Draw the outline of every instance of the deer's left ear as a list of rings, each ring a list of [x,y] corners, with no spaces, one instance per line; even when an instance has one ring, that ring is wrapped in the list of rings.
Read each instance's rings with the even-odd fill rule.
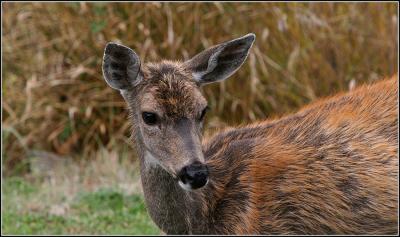
[[[247,58],[249,51],[255,39],[255,35],[251,33],[242,37],[226,42],[220,44],[203,51],[184,63],[185,67],[191,71],[195,80],[201,84],[205,84],[220,81],[225,79],[232,75],[236,71],[237,71]]]
[[[131,49],[123,45],[111,42],[106,45],[104,53],[102,69],[104,78],[108,85],[113,88],[121,91],[129,89],[134,87],[139,84],[142,78],[140,74],[140,60],[136,53]]]

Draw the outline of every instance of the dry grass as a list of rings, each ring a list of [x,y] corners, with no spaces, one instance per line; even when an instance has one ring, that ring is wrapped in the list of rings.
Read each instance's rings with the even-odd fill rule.
[[[210,127],[243,123],[290,112],[321,96],[348,89],[350,82],[358,84],[372,81],[397,72],[397,28],[398,22],[397,3],[74,3],[9,3],[2,3],[3,20],[2,51],[3,70],[2,75],[3,143],[5,175],[23,164],[27,151],[34,149],[48,150],[63,155],[90,158],[101,147],[111,149],[128,143],[129,123],[122,99],[119,94],[106,86],[101,76],[101,63],[104,46],[109,41],[118,41],[135,49],[144,61],[159,60],[163,58],[183,60],[214,44],[252,32],[258,36],[247,63],[231,79],[220,84],[207,86],[205,90],[211,109],[208,121]]]
[[[158,234],[159,230],[149,217],[144,203],[137,166],[137,162],[128,161],[127,153],[119,154],[102,150],[94,154],[95,158],[89,161],[72,162],[47,153],[37,152],[30,158],[36,160],[32,164],[34,172],[20,176],[6,177],[2,183],[2,234],[26,234],[31,235],[44,234],[48,235],[83,234]]]
[[[25,180],[35,186],[39,191],[26,202],[15,200],[22,205],[15,208],[21,211],[31,212],[35,210],[50,211],[53,206],[68,206],[79,193],[86,192],[95,192],[102,188],[111,188],[119,190],[127,195],[138,194],[142,195],[138,166],[138,162],[133,162],[126,157],[120,157],[121,154],[102,150],[95,153],[95,159],[76,162],[57,162],[51,157],[45,154],[35,156],[29,158],[37,160],[33,164],[33,172],[23,176]],[[48,164],[52,164],[50,169],[48,169]],[[13,198],[26,198],[16,196]],[[127,156],[128,153],[122,153]]]

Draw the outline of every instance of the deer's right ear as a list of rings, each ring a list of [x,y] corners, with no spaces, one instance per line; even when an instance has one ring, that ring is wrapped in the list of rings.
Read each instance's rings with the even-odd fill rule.
[[[184,63],[185,67],[191,71],[194,79],[201,84],[208,84],[226,79],[239,69],[246,59],[249,53],[249,51],[255,39],[255,35],[252,32],[239,38],[219,44],[203,51]]]
[[[113,88],[119,90],[127,90],[134,87],[139,84],[143,77],[140,74],[140,60],[136,53],[131,49],[125,46],[115,43],[111,43],[106,44],[103,60],[102,71],[103,69],[103,75],[108,85]]]

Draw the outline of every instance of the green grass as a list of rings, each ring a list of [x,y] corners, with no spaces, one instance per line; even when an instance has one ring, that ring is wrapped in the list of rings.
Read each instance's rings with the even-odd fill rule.
[[[61,196],[59,203],[55,203],[51,201],[46,204],[45,200],[41,200],[41,204],[37,203],[33,197],[40,195],[40,188],[45,180],[38,180],[30,181],[23,178],[11,177],[5,179],[3,183],[2,207],[2,234],[47,234],[51,235],[56,234],[124,234],[137,235],[141,234],[154,235],[160,234],[160,230],[155,225],[150,218],[147,213],[142,196],[138,194],[126,194],[122,191],[110,188],[101,188],[94,192],[79,192],[68,202],[65,197]],[[61,210],[65,203],[69,204],[67,209],[57,213],[52,213],[51,206],[60,206]]]

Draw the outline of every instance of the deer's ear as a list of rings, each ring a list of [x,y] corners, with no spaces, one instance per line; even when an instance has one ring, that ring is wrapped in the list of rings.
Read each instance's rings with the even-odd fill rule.
[[[104,77],[108,85],[113,88],[119,90],[126,90],[132,88],[138,84],[139,84],[142,78],[140,71],[140,60],[136,53],[131,49],[125,46],[115,43],[110,43],[106,44],[104,55],[102,68]]]
[[[242,37],[217,45],[205,50],[186,62],[185,65],[192,73],[195,80],[201,84],[205,84],[223,80],[227,78],[237,71],[247,58],[250,49],[255,39],[255,35],[251,33]]]

